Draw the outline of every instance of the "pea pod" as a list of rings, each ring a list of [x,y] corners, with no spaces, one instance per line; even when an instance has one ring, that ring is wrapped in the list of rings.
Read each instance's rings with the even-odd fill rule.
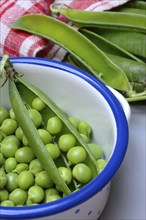
[[[140,9],[127,7],[123,7],[119,8],[118,10],[115,10],[119,12],[130,13],[142,15],[145,15],[146,13],[146,11],[144,9]]]
[[[140,62],[143,62],[138,57],[133,55],[133,54],[129,52],[125,49],[124,49],[120,46],[109,40],[103,37],[101,33],[101,36],[99,33],[98,35],[98,30],[93,30],[93,32],[91,28],[91,30],[86,29],[82,28],[84,29],[80,29],[80,32],[87,37],[101,49],[102,51],[110,53],[114,55],[116,55],[127,58]],[[100,33],[100,30],[99,32]]]
[[[114,44],[100,36],[100,35],[94,33],[88,30],[83,29],[79,30],[87,37],[97,46],[106,53],[107,56],[122,69],[123,69],[127,76],[130,82],[139,82],[145,84],[146,78],[146,64],[142,62],[137,59],[134,60],[132,56],[128,56],[129,52],[128,54],[123,52],[123,50],[122,50]]]
[[[108,30],[108,32],[105,28],[105,30],[94,29],[93,31],[111,42],[124,49],[125,50],[129,51],[128,52],[140,57],[146,58],[146,43],[145,45],[146,40],[146,36],[145,34],[136,32],[132,33],[132,39],[131,36],[131,32],[127,31],[112,30]]]
[[[28,115],[27,110],[24,105],[20,95],[14,82],[13,79],[9,79],[9,94],[11,103],[13,107],[13,109],[17,118],[18,123],[20,124],[23,131],[30,145],[38,158],[42,164],[44,168],[49,174],[51,178],[66,195],[70,194],[71,193],[69,189],[64,182],[58,173],[57,169],[46,148],[45,148],[43,143],[40,137],[39,136],[37,131],[33,123]],[[16,104],[17,102],[17,106]],[[22,113],[23,111],[23,115]],[[52,171],[53,169],[53,173]]]
[[[95,12],[91,11],[92,12],[87,11],[72,9],[68,7],[59,7],[60,4],[52,4],[51,7],[52,12],[57,14],[61,14],[65,16],[71,21],[73,22],[80,27],[94,27],[112,29],[138,31],[144,33],[146,33],[145,16],[143,15],[129,13],[120,12],[122,13],[110,11]]]
[[[17,73],[10,67],[9,68],[8,74],[6,70],[7,77],[9,78],[9,95],[13,110],[17,119],[18,123],[22,130],[29,144],[32,148],[36,156],[39,160],[44,168],[48,173],[55,184],[67,195],[71,193],[70,189],[68,187],[59,174],[56,164],[55,164],[40,137],[37,130],[29,116],[26,106],[27,107],[31,106],[32,101],[35,97],[39,97],[45,104],[45,109],[41,113],[43,117],[44,124],[45,126],[47,121],[50,115],[57,115],[61,119],[64,124],[64,128],[62,133],[71,133],[75,136],[77,140],[77,144],[82,145],[85,149],[87,153],[87,158],[90,162],[93,175],[93,179],[98,173],[98,169],[96,161],[89,148],[84,141],[77,130],[68,118],[68,117],[53,101],[35,86],[29,84],[19,77]],[[56,141],[56,136],[55,139]]]
[[[131,1],[126,4],[129,8],[130,7],[139,9],[143,9],[146,10],[146,2],[144,1]]]
[[[26,31],[33,34],[38,35],[44,38],[51,40],[59,45],[72,54],[86,66],[88,67],[93,74],[95,76],[102,81],[108,85],[117,89],[122,90],[130,91],[131,89],[127,78],[124,72],[117,66],[98,48],[90,41],[80,33],[68,25],[54,18],[48,16],[35,14],[32,14],[23,16],[17,20],[12,24],[12,28],[19,29]],[[84,52],[88,50],[88,53]]]

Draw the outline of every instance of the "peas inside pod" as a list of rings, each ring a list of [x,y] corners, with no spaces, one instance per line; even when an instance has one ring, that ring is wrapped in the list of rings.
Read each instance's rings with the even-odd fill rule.
[[[68,195],[81,188],[88,183],[102,171],[107,163],[101,148],[96,143],[92,143],[92,127],[85,121],[81,121],[77,118],[73,116],[69,116],[61,109],[41,91],[37,88],[21,79],[10,64],[13,72],[14,72],[13,77],[9,77],[9,93],[11,104],[11,108],[7,109],[1,105],[0,110],[0,166],[0,202],[1,206],[29,206],[54,201]]]

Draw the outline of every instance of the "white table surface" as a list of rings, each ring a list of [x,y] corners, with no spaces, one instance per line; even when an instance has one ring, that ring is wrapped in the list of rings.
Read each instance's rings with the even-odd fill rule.
[[[123,162],[120,168],[112,180],[111,189],[108,202],[99,220],[145,220],[146,218],[146,159],[146,105],[131,105],[131,118],[129,126],[129,142],[127,151]]]

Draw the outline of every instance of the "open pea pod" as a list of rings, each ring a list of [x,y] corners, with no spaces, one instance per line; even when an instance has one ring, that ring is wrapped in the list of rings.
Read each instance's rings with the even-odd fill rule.
[[[12,24],[12,28],[23,30],[28,32],[50,40],[59,45],[72,54],[92,72],[92,74],[106,84],[116,89],[121,90],[130,91],[131,89],[129,82],[124,72],[116,65],[97,47],[93,43],[80,33],[76,30],[68,25],[54,18],[45,15],[35,14],[29,14],[22,17],[18,19]]]
[[[64,129],[63,129],[62,133],[71,133],[75,136],[77,140],[77,144],[83,146],[87,153],[87,161],[89,161],[90,167],[92,170],[92,178],[98,175],[98,169],[96,161],[91,151],[88,146],[84,141],[77,130],[68,118],[68,116],[45,94],[38,88],[24,81],[15,71],[12,67],[12,64],[9,62],[8,72],[6,67],[6,78],[9,79],[9,96],[11,104],[19,125],[21,128],[30,146],[33,150],[36,156],[53,181],[62,192],[66,195],[70,194],[71,192],[70,188],[66,184],[62,178],[59,173],[56,165],[43,143],[34,124],[33,123],[28,113],[27,108],[31,107],[34,98],[38,97],[46,104],[45,111],[44,110],[41,112],[43,119],[44,124],[46,124],[49,117],[56,115],[61,119],[64,125]]]

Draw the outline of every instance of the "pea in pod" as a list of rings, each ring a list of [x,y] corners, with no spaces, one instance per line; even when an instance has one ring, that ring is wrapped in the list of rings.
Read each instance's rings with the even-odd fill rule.
[[[19,125],[21,128],[30,146],[35,154],[50,177],[56,185],[65,195],[69,195],[71,192],[70,188],[66,184],[64,180],[61,177],[58,171],[57,167],[43,143],[34,124],[30,118],[27,110],[27,106],[30,106],[35,97],[39,97],[46,105],[45,111],[42,112],[45,125],[45,119],[48,119],[48,115],[57,115],[61,119],[64,124],[64,133],[68,132],[73,134],[77,140],[78,144],[84,147],[88,155],[86,162],[90,165],[93,175],[93,179],[98,173],[98,169],[96,161],[89,148],[84,141],[77,130],[65,114],[52,100],[36,87],[27,83],[21,78],[18,75],[12,68],[12,66],[9,66],[9,72],[7,76],[9,79],[9,95],[11,104]]]
[[[98,48],[89,40],[80,33],[73,28],[66,24],[52,17],[50,17],[45,15],[33,14],[23,16],[17,20],[12,24],[12,28],[23,30],[28,32],[50,40],[59,45],[72,54],[91,71],[93,75],[108,85],[119,90],[131,91],[131,88],[129,82],[124,72],[116,65]],[[85,53],[86,50],[89,53]]]

